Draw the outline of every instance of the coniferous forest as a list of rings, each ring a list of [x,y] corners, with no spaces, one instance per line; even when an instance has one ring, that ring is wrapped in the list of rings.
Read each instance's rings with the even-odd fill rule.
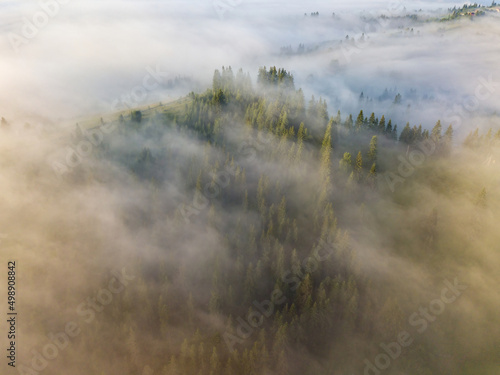
[[[421,92],[386,89],[378,100],[370,82],[359,78],[365,90],[348,104],[316,81],[322,70],[299,82],[289,66],[268,64],[253,70],[222,65],[189,92],[160,102],[147,101],[61,125],[47,120],[42,128],[5,116],[0,125],[0,185],[3,189],[0,243],[5,261],[17,261],[15,311],[19,311],[17,325],[16,366],[0,364],[5,374],[258,375],[499,374],[500,370],[499,266],[500,220],[500,122],[496,113],[477,123],[452,121],[445,113],[430,120],[416,115],[420,108],[436,104],[438,99],[409,100]],[[299,58],[289,51],[284,59],[317,58],[323,47],[302,46]],[[482,7],[451,8],[439,21],[460,22],[463,11]],[[323,22],[323,13],[315,10],[302,22]],[[190,79],[169,80],[168,90],[178,84],[185,91]],[[416,22],[420,17],[393,17],[392,22]],[[495,4],[482,11],[493,12]],[[311,82],[321,88],[311,91]]]
[[[302,90],[295,87],[293,76],[283,68],[260,68],[255,83],[246,72],[223,67],[213,74],[213,86],[204,92],[189,94],[176,108],[131,112],[89,130],[76,129],[70,137],[74,145],[98,135],[97,130],[106,127],[114,130],[95,149],[92,155],[72,169],[61,163],[52,165],[60,174],[58,189],[99,190],[108,185],[120,191],[133,187],[136,195],[117,207],[119,224],[131,237],[148,243],[139,254],[125,255],[114,249],[134,279],[108,308],[101,303],[77,305],[79,318],[88,320],[101,313],[91,327],[92,341],[77,339],[64,356],[72,363],[91,344],[95,359],[87,367],[104,373],[213,374],[323,374],[361,372],[383,351],[380,345],[397,341],[402,332],[407,332],[409,347],[391,361],[391,373],[410,370],[420,374],[451,373],[473,360],[493,364],[498,356],[498,336],[488,334],[497,319],[494,300],[479,320],[468,321],[468,310],[481,299],[482,288],[474,292],[468,287],[475,275],[463,270],[471,264],[487,268],[488,254],[498,237],[492,230],[498,214],[498,184],[488,172],[487,156],[498,155],[500,132],[492,129],[486,134],[471,133],[462,145],[452,146],[453,127],[443,127],[438,119],[430,132],[407,123],[398,134],[397,125],[383,115],[330,113],[323,98],[305,98]],[[57,244],[71,243],[75,224],[71,219],[50,235]],[[430,304],[447,285],[456,285],[444,296],[457,302]],[[90,235],[98,243],[109,235],[89,226]],[[99,356],[113,344],[112,361]],[[82,249],[86,257],[98,250],[94,247]],[[43,315],[44,306],[32,306],[34,313]],[[179,198],[165,201],[166,194]],[[386,366],[383,357],[376,364]]]

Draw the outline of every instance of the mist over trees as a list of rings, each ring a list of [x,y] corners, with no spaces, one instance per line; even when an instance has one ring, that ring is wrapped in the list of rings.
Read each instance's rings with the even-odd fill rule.
[[[400,332],[412,332],[411,348],[393,360],[387,374],[411,368],[416,373],[452,373],[470,361],[492,362],[496,356],[495,339],[483,340],[491,325],[481,318],[492,313],[498,304],[468,290],[455,302],[446,307],[446,317],[432,312],[417,319],[419,305],[427,306],[447,280],[482,289],[498,277],[489,271],[480,275],[465,268],[472,261],[481,263],[484,256],[496,258],[489,246],[497,236],[492,218],[498,216],[498,193],[482,174],[491,166],[482,162],[480,151],[498,155],[499,137],[493,130],[484,135],[473,131],[462,146],[453,144],[453,129],[438,122],[428,131],[408,123],[399,135],[391,120],[373,113],[342,114],[340,110],[331,115],[323,98],[305,98],[302,90],[295,87],[293,75],[284,68],[260,67],[256,83],[245,72],[224,66],[213,74],[213,86],[204,92],[193,93],[173,107],[133,111],[104,126],[116,125],[116,130],[96,147],[94,152],[78,166],[45,182],[64,196],[74,191],[72,206],[81,201],[78,197],[90,188],[115,203],[105,205],[114,218],[112,224],[98,220],[110,233],[99,231],[89,235],[96,247],[88,253],[103,259],[103,271],[109,268],[109,257],[119,256],[135,278],[109,307],[95,302],[81,307],[76,319],[98,314],[81,339],[76,339],[50,368],[63,368],[75,374],[96,371],[149,374],[331,374],[333,369],[361,373],[374,364],[381,344],[396,341]],[[52,237],[57,259],[63,257],[64,243],[80,243],[81,228],[68,237]],[[30,323],[51,318],[49,304],[29,305],[35,314]],[[131,242],[126,248],[106,252],[103,246],[117,234]],[[95,354],[83,372],[77,365],[90,346]],[[73,134],[74,145],[90,137],[92,129]],[[44,330],[34,331],[33,345],[42,348]],[[469,314],[465,306],[476,299],[482,309]],[[436,327],[419,336],[421,328],[437,319]],[[90,294],[103,283],[97,280],[87,287]],[[461,177],[472,167],[477,180]],[[473,283],[476,277],[485,278],[483,286]],[[483,350],[470,352],[471,341]],[[402,172],[395,163],[406,163]],[[78,221],[88,221],[85,214]]]
[[[76,2],[67,6],[20,49],[18,59],[6,54],[0,74],[7,78],[0,99],[0,252],[3,263],[18,261],[18,341],[15,374],[237,375],[450,374],[500,374],[499,222],[500,218],[500,123],[496,104],[498,26],[497,5],[468,4],[431,11],[420,2],[391,9],[384,3],[347,4],[319,2],[309,9],[302,3],[273,2],[260,7],[242,2],[164,4],[160,2]],[[0,35],[16,27],[9,9],[1,6],[6,24]]]

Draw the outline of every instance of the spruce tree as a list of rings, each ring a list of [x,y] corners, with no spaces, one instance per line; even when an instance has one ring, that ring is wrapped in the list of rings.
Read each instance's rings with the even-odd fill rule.
[[[440,120],[438,120],[436,124],[433,128],[431,132],[431,139],[435,141],[435,142],[439,142],[441,140],[441,136],[442,126]]]
[[[361,130],[364,124],[364,119],[363,110],[361,110],[356,120],[355,127],[356,132],[362,131]]]
[[[399,141],[407,144],[411,144],[412,136],[412,131],[408,122],[405,127],[403,129],[400,135],[399,140]]]
[[[376,165],[377,164],[373,163],[371,168],[367,176],[367,185],[373,189],[375,189],[376,185],[376,180],[377,174]]]
[[[357,182],[358,182],[361,180],[363,169],[363,160],[361,151],[359,151],[356,158],[356,161],[354,169],[354,177]]]
[[[392,122],[393,121],[389,120],[387,126],[385,130],[385,134],[386,134],[391,137],[392,137],[392,130],[393,132],[392,126]]]
[[[378,125],[378,129],[377,129],[380,134],[382,134],[386,132],[386,124],[385,117],[383,114],[380,120]],[[392,128],[392,126],[390,127]],[[390,130],[392,131],[392,129]]]
[[[346,173],[349,173],[351,169],[352,165],[352,158],[350,153],[349,152],[345,152],[342,159],[340,160],[339,165],[342,170]]]
[[[349,132],[353,129],[353,119],[351,113],[346,119],[344,123],[344,126],[348,133]]]
[[[368,160],[373,163],[376,163],[377,159],[377,146],[378,140],[377,136],[373,136],[370,143],[369,148],[368,156]]]
[[[375,114],[372,112],[368,121],[368,127],[373,130],[377,130],[377,122],[375,118]]]

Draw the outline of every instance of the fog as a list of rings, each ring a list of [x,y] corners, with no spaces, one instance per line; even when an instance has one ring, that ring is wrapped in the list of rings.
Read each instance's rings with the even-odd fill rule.
[[[323,2],[247,1],[70,1],[47,10],[38,1],[0,1],[0,115],[9,123],[0,129],[0,241],[2,265],[17,261],[18,366],[0,372],[27,374],[49,373],[174,374],[170,356],[183,358],[183,340],[214,342],[220,360],[226,359],[223,335],[231,320],[222,309],[212,309],[213,292],[234,281],[236,294],[246,294],[247,259],[259,271],[260,256],[250,252],[256,239],[273,254],[279,242],[266,244],[272,214],[286,194],[287,213],[296,213],[301,226],[313,222],[320,232],[336,230],[335,239],[346,246],[336,252],[335,265],[325,262],[318,273],[336,280],[349,271],[363,294],[361,309],[377,311],[374,316],[361,316],[334,332],[339,335],[317,343],[286,342],[287,372],[275,370],[274,364],[261,370],[263,374],[303,373],[332,374],[363,370],[365,358],[373,363],[382,343],[393,342],[402,330],[411,330],[408,318],[442,294],[443,283],[456,281],[467,286],[423,332],[386,373],[428,374],[437,367],[443,374],[497,373],[498,363],[499,262],[497,225],[500,215],[499,148],[494,146],[473,150],[462,147],[462,140],[478,127],[481,134],[499,129],[500,39],[500,13],[442,23],[433,20],[460,3],[442,1],[388,2],[382,1]],[[333,145],[331,168],[333,182],[327,193],[334,206],[315,207],[325,177],[315,140],[305,144],[301,157],[293,163],[276,155],[295,152],[293,140],[272,135],[270,140],[246,150],[242,145],[249,136],[248,124],[221,119],[223,141],[216,137],[209,141],[161,117],[157,106],[212,88],[214,70],[224,66],[249,72],[255,91],[259,67],[281,66],[293,74],[295,88],[302,88],[307,104],[312,96],[326,100],[330,117],[341,111],[342,124],[348,114],[383,115],[401,130],[407,122],[430,131],[439,119],[445,129],[452,123],[454,149],[444,158],[426,155],[425,163],[407,174],[394,192],[385,174],[379,173],[377,192],[363,185],[353,187],[338,165],[344,152],[367,151],[370,136],[340,134],[341,141]],[[401,156],[413,149],[380,137],[377,169],[385,173],[398,171]],[[57,332],[74,332],[70,322],[77,322],[81,330],[53,358],[32,362]],[[231,185],[205,200],[196,195],[199,180],[208,186],[216,174],[232,164]],[[68,156],[81,145],[78,129],[95,131],[86,135],[91,150],[72,165]],[[85,302],[107,288],[114,301],[92,311]],[[300,257],[319,245],[313,233],[295,240]],[[244,189],[258,197],[251,210],[218,199],[237,200]],[[267,268],[253,286],[263,298],[269,298]],[[275,205],[261,213],[260,190],[269,191]],[[143,108],[144,126],[134,125],[130,111]],[[293,267],[292,250],[285,245],[284,269]],[[483,188],[488,192],[486,209],[478,209],[478,197]],[[46,26],[32,26],[41,10],[48,14]],[[312,136],[325,134],[324,127],[306,124]],[[242,317],[253,307],[248,300],[237,309]],[[426,363],[415,363],[414,354],[425,353]],[[123,111],[126,125],[116,122],[118,111]],[[277,344],[267,349],[275,362]],[[205,363],[198,359],[192,364],[204,369]],[[213,367],[211,373],[222,373],[223,367]],[[189,105],[181,101],[178,107],[187,111]]]
[[[495,56],[499,38],[497,18],[467,20],[451,25],[412,23],[405,19],[382,23],[375,18],[380,15],[401,16],[422,8],[424,13],[440,14],[430,9],[453,7],[458,3],[444,2],[414,2],[410,4],[377,2],[354,2],[348,6],[318,1],[305,5],[292,3],[283,10],[283,2],[234,2],[234,6],[218,7],[217,3],[203,2],[117,1],[97,2],[69,1],[52,10],[53,17],[40,18],[41,27],[26,26],[25,20],[30,20],[43,10],[37,2],[25,2],[22,6],[11,2],[2,3],[2,37],[0,42],[2,95],[2,117],[23,121],[30,116],[51,121],[72,119],[92,113],[97,114],[113,110],[113,102],[140,85],[148,67],[160,67],[162,85],[135,101],[146,104],[178,97],[197,87],[208,87],[213,70],[222,66],[240,67],[254,75],[260,66],[283,66],[294,73],[297,85],[303,88],[308,96],[314,94],[327,98],[330,110],[342,109],[357,113],[360,108],[357,99],[362,91],[369,98],[378,98],[388,88],[392,97],[388,102],[363,105],[365,112],[391,113],[400,123],[410,117],[416,123],[431,126],[438,118],[450,124],[457,115],[472,121],[475,117],[498,113],[498,105],[491,95],[471,112],[454,107],[463,103],[474,94],[480,78],[492,76],[495,83],[499,74]],[[307,51],[325,42],[331,43],[315,52],[293,57],[280,56],[280,48],[290,45],[295,52],[300,44],[304,44]],[[166,82],[176,77],[190,77],[193,82],[188,87],[166,88]],[[391,108],[390,104],[397,93],[401,93],[405,110],[411,105],[409,113]],[[347,47],[337,45],[347,35],[357,40]],[[320,17],[304,17],[304,13],[320,11]],[[365,42],[358,42],[363,31],[366,35]],[[407,27],[415,29],[412,36],[408,33]],[[22,38],[11,41],[14,34]]]

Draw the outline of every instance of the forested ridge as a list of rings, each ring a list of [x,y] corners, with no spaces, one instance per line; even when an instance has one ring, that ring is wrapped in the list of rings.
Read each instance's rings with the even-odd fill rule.
[[[500,130],[492,130],[483,136],[473,131],[462,146],[454,142],[453,127],[445,123],[399,126],[381,114],[329,112],[324,98],[306,98],[289,71],[281,68],[261,68],[254,83],[249,74],[226,67],[214,72],[212,87],[203,93],[190,93],[183,109],[152,111],[146,116],[138,110],[118,119],[115,131],[96,148],[89,161],[61,174],[63,186],[106,185],[115,178],[107,169],[112,164],[120,174],[120,183],[141,186],[140,197],[130,197],[130,203],[119,207],[120,219],[131,235],[147,241],[142,255],[128,259],[128,268],[137,278],[94,322],[95,340],[79,341],[68,349],[68,361],[90,345],[96,359],[86,363],[89,373],[160,374],[166,375],[271,374],[360,374],[381,350],[379,344],[395,341],[402,330],[412,331],[407,318],[439,294],[445,279],[469,283],[473,277],[462,269],[467,263],[482,264],[476,256],[494,242],[490,219],[498,216],[498,186],[485,179],[488,157],[499,154]],[[473,332],[487,332],[488,324],[480,319],[470,325],[458,302],[447,307],[445,312],[423,336],[414,335],[414,341],[384,374],[459,374],[465,360],[492,362],[499,356],[498,337],[481,340]],[[105,362],[98,353],[112,343],[114,349]],[[403,158],[413,169],[407,173],[397,172]],[[89,135],[80,129],[72,136],[75,143]],[[455,211],[457,201],[467,214],[457,218]],[[408,155],[420,149],[418,163]],[[483,349],[471,351],[471,344]]]

